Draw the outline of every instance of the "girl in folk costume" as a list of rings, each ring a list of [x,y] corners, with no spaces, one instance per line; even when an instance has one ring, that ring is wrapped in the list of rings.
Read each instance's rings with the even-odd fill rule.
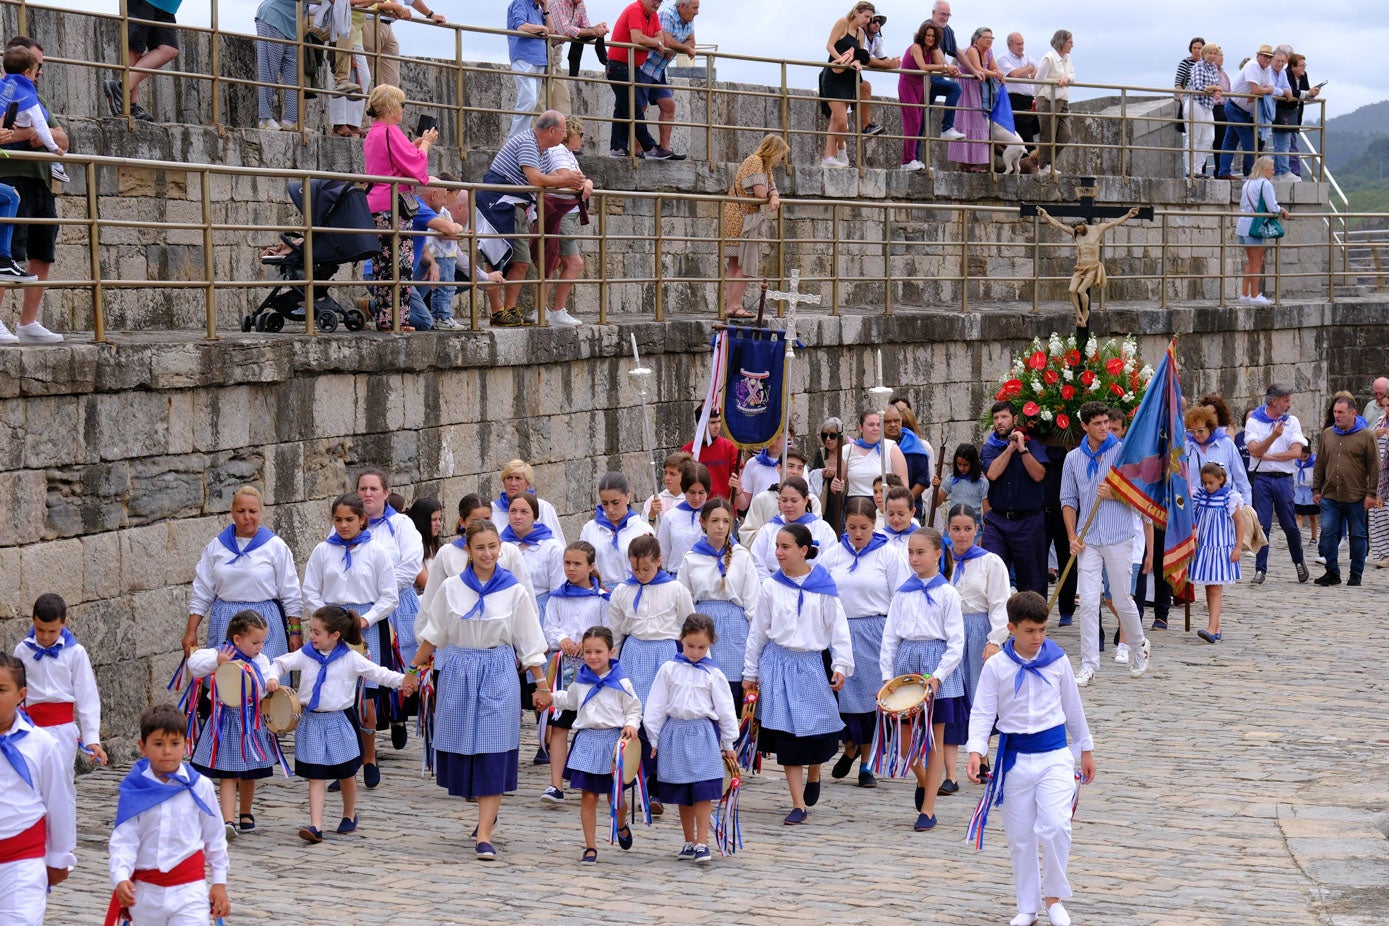
[[[781,526],[775,539],[779,570],[763,582],[749,630],[743,676],[744,691],[758,693],[758,711],[761,727],[758,751],[775,752],[785,771],[793,808],[784,821],[788,825],[802,824],[819,797],[821,765],[836,753],[843,724],[833,695],[855,671],[850,632],[834,581],[826,570],[809,562],[818,554],[809,529],[800,523]],[[829,649],[831,678],[827,681],[822,654]]]
[[[691,461],[684,466],[680,479],[680,487],[684,497],[661,516],[657,531],[663,561],[676,576],[683,565],[685,555],[703,535],[699,519],[702,508],[708,499],[711,480],[708,468],[699,463]]]
[[[313,611],[330,604],[358,613],[367,656],[376,664],[388,667],[394,662],[394,654],[382,647],[383,639],[389,642],[389,633],[383,635],[381,626],[395,610],[398,599],[395,562],[388,545],[373,543],[373,533],[366,529],[367,515],[363,500],[357,494],[344,494],[335,500],[332,507],[334,530],[311,554],[305,570],[303,589],[304,606]],[[369,790],[379,785],[380,773],[376,760],[374,712],[362,718],[364,783]]]
[[[913,829],[921,832],[936,826],[935,803],[944,768],[944,751],[941,747],[947,724],[967,722],[969,713],[958,668],[963,655],[965,637],[959,595],[949,582],[952,558],[948,552],[942,557],[941,535],[932,528],[924,528],[913,535],[909,543],[909,562],[914,575],[896,591],[889,611],[879,665],[883,682],[904,674],[927,675],[932,697],[932,730],[933,744],[924,768],[919,760],[912,768],[917,780],[915,803],[918,815]]]
[[[402,670],[413,658],[416,647],[414,625],[420,604],[415,584],[423,568],[423,539],[408,516],[398,511],[390,502],[390,494],[384,473],[376,469],[366,469],[356,479],[356,492],[362,499],[368,518],[367,529],[372,533],[372,543],[386,551],[392,558],[397,589],[397,605],[387,620],[364,634],[367,638],[377,637],[378,652],[384,655],[380,664]],[[407,741],[404,707],[382,697],[381,708],[390,715],[391,744],[397,749],[403,749]],[[374,739],[377,718],[377,698],[369,697],[364,704],[364,727]],[[370,743],[364,777],[375,774],[375,746],[373,738]],[[374,686],[368,685],[368,695],[374,695]],[[374,784],[368,779],[368,788]]]
[[[806,527],[811,534],[813,546],[826,551],[835,544],[838,540],[829,524],[809,510],[809,487],[802,477],[792,476],[785,479],[778,492],[778,505],[780,512],[759,530],[751,545],[751,552],[759,580],[764,581],[776,572],[779,567],[777,552],[777,536],[781,528],[790,524],[798,524]]]
[[[537,519],[540,511],[539,500],[533,495],[521,494],[513,498],[507,517],[508,522],[500,536],[504,546],[519,549],[534,591],[538,611],[543,621],[546,611],[546,603],[552,591],[566,581],[563,566],[565,548],[562,539],[556,537],[550,527]]]
[[[678,805],[685,843],[676,859],[706,863],[711,861],[708,838],[713,803],[722,797],[724,767],[721,757],[737,762],[732,746],[738,734],[738,720],[726,678],[708,654],[717,636],[711,616],[695,613],[686,618],[681,630],[681,653],[660,668],[645,706],[644,726],[650,740],[655,742],[660,781],[659,788],[661,801]]]
[[[477,521],[489,520],[493,506],[480,495],[471,492],[460,499],[456,527],[457,539],[441,546],[429,571],[424,592],[421,597],[421,611],[428,607],[432,598],[446,579],[460,574],[469,563],[465,535],[467,528]],[[497,564],[514,575],[534,598],[535,593],[530,577],[530,571],[525,565],[523,554],[516,545],[502,544]],[[417,617],[415,624],[416,637],[423,626],[423,617]]]
[[[537,496],[534,487],[534,472],[529,463],[519,459],[513,459],[503,466],[500,476],[504,489],[491,506],[492,510],[489,520],[499,523],[507,519],[512,503],[518,496],[527,495],[536,500],[538,508],[537,522],[548,526],[552,534],[563,548],[566,540],[557,512],[552,503]]]
[[[959,748],[968,741],[968,712],[976,691],[984,662],[998,652],[1009,637],[1006,606],[1010,591],[1007,565],[996,554],[986,551],[977,544],[977,533],[982,517],[977,511],[963,504],[954,504],[947,511],[947,522],[954,566],[951,583],[959,595],[964,627],[964,651],[958,675],[963,684],[966,701],[962,722],[946,724],[943,754],[944,779],[939,788],[941,794],[953,794],[959,790],[955,775]]]
[[[1309,532],[1311,546],[1319,547],[1320,506],[1314,500],[1313,486],[1316,456],[1308,445],[1304,444],[1300,445],[1300,456],[1295,462],[1293,477],[1293,504],[1299,530]],[[1242,500],[1242,504],[1250,504],[1252,498]]]
[[[872,499],[850,498],[845,507],[846,530],[839,543],[823,551],[818,564],[828,571],[837,588],[850,627],[854,664],[863,669],[848,679],[838,696],[839,712],[844,724],[845,751],[832,769],[832,777],[842,779],[850,772],[855,756],[860,760],[858,783],[861,787],[876,787],[876,780],[869,768],[876,717],[877,694],[881,686],[871,669],[879,660],[883,630],[893,593],[910,575],[905,556],[873,528],[876,514]]]
[[[605,626],[607,616],[607,593],[602,589],[595,567],[595,549],[585,541],[574,541],[565,548],[563,556],[564,582],[551,593],[542,621],[550,661],[560,659],[553,683],[556,688],[568,688],[583,662],[581,648],[589,629]],[[559,804],[565,801],[563,784],[568,752],[568,734],[575,721],[575,711],[565,710],[556,714],[552,711],[547,726],[547,742],[551,784],[540,797],[543,803]],[[607,647],[611,649],[610,633]]]
[[[700,521],[704,535],[685,556],[679,572],[679,581],[689,591],[696,612],[708,614],[714,622],[715,636],[709,656],[729,680],[734,704],[742,703],[743,694],[741,682],[750,615],[758,596],[760,584],[751,554],[747,549],[735,543],[732,536],[734,514],[732,504],[726,499],[712,498],[702,507]]]
[[[521,688],[516,671],[517,663],[534,677],[537,694],[551,691],[543,673],[546,645],[534,600],[513,574],[497,565],[502,544],[496,527],[488,520],[472,522],[464,535],[470,562],[460,575],[447,579],[424,609],[425,622],[413,671],[425,670],[432,662],[438,673],[434,744],[437,782],[452,795],[477,800],[476,857],[486,862],[495,859],[495,850],[490,841],[503,793],[517,790]]]
[[[1225,468],[1216,463],[1208,463],[1200,469],[1201,487],[1193,493],[1197,547],[1188,574],[1188,580],[1195,585],[1204,585],[1208,610],[1208,627],[1197,634],[1209,644],[1221,641],[1220,619],[1222,607],[1222,586],[1238,582],[1240,575],[1239,563],[1243,544],[1243,522],[1239,514],[1242,501],[1238,493],[1229,488]]]
[[[631,576],[628,560],[628,547],[635,537],[653,534],[652,526],[630,507],[630,487],[627,479],[621,472],[607,472],[598,483],[599,502],[594,518],[585,524],[579,538],[593,545],[597,553],[597,563],[600,573],[612,587]]]
[[[978,448],[970,443],[961,443],[955,450],[952,474],[943,481],[938,477],[932,477],[932,485],[937,487],[937,504],[942,507],[964,506],[977,513],[982,524],[982,517],[988,508],[987,497],[989,489],[989,482],[983,467]]]
[[[872,497],[873,480],[883,475],[884,467],[882,453],[888,453],[887,471],[901,478],[903,487],[907,485],[908,473],[905,457],[895,441],[882,437],[881,411],[870,409],[861,413],[859,420],[860,437],[844,447],[841,472],[830,484],[833,492],[847,491],[848,497]]]
[[[260,490],[248,485],[238,488],[232,498],[231,523],[204,548],[195,570],[190,598],[187,628],[182,641],[185,658],[197,647],[199,626],[206,617],[208,646],[216,646],[226,639],[227,626],[235,613],[250,608],[265,617],[269,630],[265,653],[272,659],[302,645],[300,582],[292,554],[287,544],[261,523],[263,508]]]
[[[882,531],[891,546],[900,550],[905,559],[908,539],[919,527],[913,516],[914,500],[909,489],[905,487],[895,486],[888,489],[886,504],[885,521]]]
[[[423,556],[421,573],[417,576],[414,585],[417,594],[422,594],[426,586],[428,570],[444,541],[443,536],[443,528],[444,514],[440,502],[433,498],[417,499],[405,512],[421,535]]]
[[[312,844],[321,843],[327,781],[338,781],[343,801],[343,815],[336,832],[344,834],[357,830],[355,773],[362,762],[357,713],[355,706],[358,679],[369,679],[383,687],[400,688],[407,697],[415,692],[419,679],[384,668],[353,649],[362,645],[362,620],[355,612],[335,605],[316,608],[309,621],[309,645],[272,661],[272,673],[279,675],[300,671],[300,692],[308,692],[295,733],[295,775],[309,781],[310,824],[299,829],[299,837]]]
[[[642,705],[617,658],[611,631],[601,626],[593,626],[584,631],[580,644],[582,664],[571,683],[556,691],[552,699],[544,695],[537,695],[537,701],[549,704],[574,717],[574,742],[569,754],[569,771],[572,785],[581,792],[581,821],[586,847],[580,860],[587,864],[596,863],[596,809],[599,796],[612,794],[614,755],[620,741],[629,741],[638,737]],[[620,847],[626,851],[632,847],[633,838],[620,797],[615,813],[622,826],[616,831]]]
[[[191,765],[202,774],[219,780],[219,800],[228,840],[256,830],[252,809],[256,780],[271,776],[280,753],[273,734],[258,720],[247,728],[248,714],[239,709],[218,704],[215,692],[213,717],[203,727],[191,759]],[[243,698],[254,710],[261,697],[279,688],[278,678],[271,674],[271,660],[263,653],[269,633],[267,620],[257,612],[248,609],[234,614],[228,627],[226,641],[221,647],[197,650],[188,657],[187,669],[194,678],[210,678],[220,666],[233,661],[243,664],[245,683],[242,688]],[[240,818],[233,817],[234,804],[239,793]]]

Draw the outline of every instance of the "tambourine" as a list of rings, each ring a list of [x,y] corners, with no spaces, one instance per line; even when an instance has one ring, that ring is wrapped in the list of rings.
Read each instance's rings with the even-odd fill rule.
[[[619,741],[614,750],[613,768],[615,773],[620,757],[623,773],[624,785],[631,785],[636,779],[641,768],[642,746],[639,736],[631,739]]]
[[[732,792],[735,786],[740,786],[743,773],[741,768],[736,761],[725,755],[722,757],[723,771],[723,781],[722,794],[725,798]]]
[[[216,697],[224,706],[238,708],[242,706],[247,694],[253,699],[259,698],[261,685],[249,663],[234,660],[220,665],[213,674]]]
[[[927,677],[917,674],[906,674],[890,680],[882,686],[877,696],[877,709],[886,715],[908,718],[912,717],[923,709],[930,695]]]
[[[302,714],[302,705],[295,689],[281,686],[262,700],[262,711],[267,727],[272,734],[278,735],[290,733],[296,728]]]

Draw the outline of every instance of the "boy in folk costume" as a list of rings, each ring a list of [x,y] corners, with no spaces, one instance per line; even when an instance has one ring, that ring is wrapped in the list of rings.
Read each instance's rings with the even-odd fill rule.
[[[81,743],[94,761],[105,764],[108,758],[100,743],[101,707],[98,689],[88,653],[67,628],[67,606],[59,595],[48,593],[40,596],[33,606],[31,630],[15,648],[14,655],[25,663],[28,689],[25,710],[35,725],[44,729],[58,742],[69,782],[74,781],[74,761]]]

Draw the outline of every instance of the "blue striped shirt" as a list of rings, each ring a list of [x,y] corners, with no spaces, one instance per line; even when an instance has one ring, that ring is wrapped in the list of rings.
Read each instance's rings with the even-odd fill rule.
[[[1076,528],[1078,536],[1096,500],[1096,494],[1123,444],[1120,440],[1099,458],[1099,467],[1096,476],[1087,475],[1089,460],[1080,448],[1070,451],[1064,460],[1060,498],[1063,507],[1070,507],[1076,511]],[[1125,502],[1112,499],[1102,500],[1083,542],[1089,545],[1104,546],[1130,540],[1134,537],[1132,510]]]

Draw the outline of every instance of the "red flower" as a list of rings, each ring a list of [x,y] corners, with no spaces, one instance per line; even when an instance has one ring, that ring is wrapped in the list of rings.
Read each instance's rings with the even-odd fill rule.
[[[1043,373],[1043,379],[1046,384],[1050,385],[1054,385],[1059,382],[1060,376],[1055,370],[1049,369]]]
[[[1095,373],[1091,370],[1087,369],[1080,374],[1080,380],[1083,385],[1087,387],[1093,383],[1095,379]]]
[[[1001,388],[995,395],[996,400],[1003,400],[1009,397],[1008,393],[1006,388]]]
[[[1070,425],[1070,420],[1067,414],[1062,413],[1055,416],[1055,423],[1057,427],[1063,430],[1068,429]]]
[[[1082,359],[1080,352],[1078,350],[1072,349],[1066,353],[1065,358],[1066,364],[1071,367],[1076,367],[1081,365]]]
[[[1112,383],[1109,388],[1111,392],[1116,396],[1121,397],[1124,395],[1124,389],[1117,383]]]
[[[1018,395],[1023,391],[1023,385],[1020,379],[1010,379],[1004,384],[1003,391],[1007,393],[1006,397],[1010,397]]]
[[[1121,358],[1116,357],[1109,360],[1105,363],[1105,368],[1110,375],[1117,376],[1123,372],[1123,362]]]
[[[1040,407],[1036,402],[1028,401],[1023,405],[1022,412],[1025,417],[1035,417],[1040,411]]]
[[[1034,352],[1030,357],[1027,362],[1028,367],[1034,370],[1042,370],[1046,365],[1046,354],[1039,350]]]
[[[1068,384],[1064,384],[1060,390],[1060,394],[1063,400],[1071,400],[1075,395],[1075,388]]]

